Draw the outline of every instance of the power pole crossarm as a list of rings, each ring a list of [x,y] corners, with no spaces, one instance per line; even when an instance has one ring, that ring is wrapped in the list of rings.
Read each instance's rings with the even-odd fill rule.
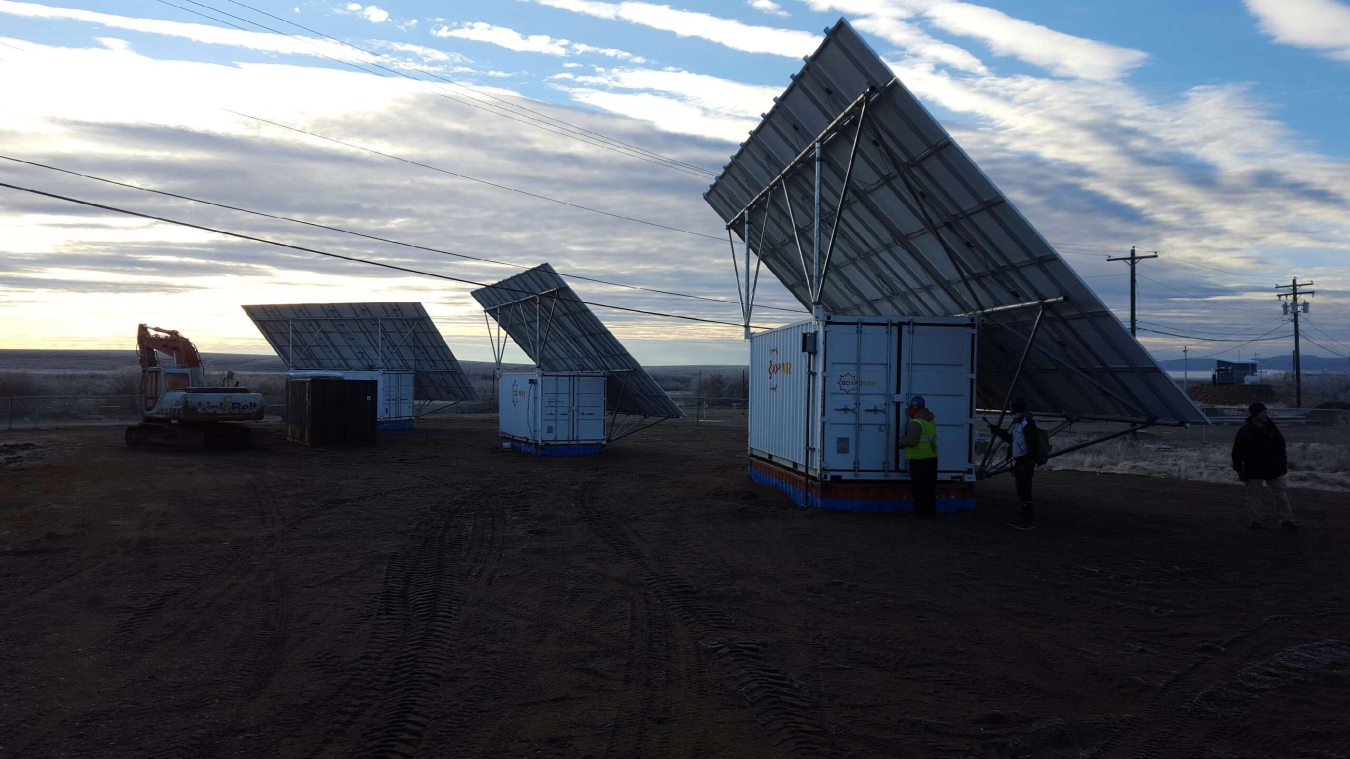
[[[1278,298],[1289,298],[1289,308],[1293,315],[1294,338],[1293,368],[1295,376],[1295,404],[1297,408],[1302,408],[1301,379],[1301,349],[1300,345],[1299,302],[1300,297],[1311,297],[1315,295],[1315,291],[1300,289],[1312,286],[1314,282],[1299,283],[1295,276],[1290,285],[1277,285],[1276,290],[1289,289],[1289,293],[1277,293]]]
[[[1108,258],[1108,262],[1123,261],[1128,262],[1130,269],[1130,324],[1132,336],[1137,336],[1137,287],[1136,266],[1139,261],[1160,257],[1156,251],[1146,255],[1138,255],[1136,248],[1132,246],[1129,257],[1122,257]]]

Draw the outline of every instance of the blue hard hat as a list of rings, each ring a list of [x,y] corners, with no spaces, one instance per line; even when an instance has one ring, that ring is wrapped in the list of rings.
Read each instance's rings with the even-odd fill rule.
[[[909,405],[913,406],[922,407],[926,407],[926,403],[925,399],[921,396],[913,396],[910,401]]]

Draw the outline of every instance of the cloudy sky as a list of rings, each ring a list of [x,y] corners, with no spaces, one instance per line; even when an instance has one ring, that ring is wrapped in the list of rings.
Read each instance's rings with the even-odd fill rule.
[[[1104,261],[1135,246],[1162,256],[1140,267],[1142,341],[1158,355],[1286,354],[1293,341],[1235,342],[1287,334],[1273,286],[1294,276],[1317,281],[1306,352],[1350,355],[1350,6],[1338,0],[1143,0],[1128,4],[1061,0],[678,0],[673,4],[587,0],[390,0],[374,5],[317,0],[68,0],[44,3],[0,1],[0,154],[153,189],[342,228],[441,251],[414,249],[138,191],[0,159],[0,182],[289,243],[470,280],[495,281],[513,270],[462,255],[527,266],[548,260],[561,272],[701,296],[698,300],[577,280],[574,289],[593,301],[736,322],[740,312],[722,224],[700,196],[833,21],[848,17],[988,174],[1119,314],[1129,314],[1125,266]],[[240,308],[241,303],[422,300],[462,359],[490,359],[483,319],[463,284],[348,263],[0,188],[0,348],[124,348],[140,320],[185,331],[206,351],[267,352]],[[600,314],[647,364],[741,363],[746,355],[738,328],[600,310]],[[761,287],[761,304],[796,307],[781,288]],[[796,314],[763,309],[756,324],[787,323]]]

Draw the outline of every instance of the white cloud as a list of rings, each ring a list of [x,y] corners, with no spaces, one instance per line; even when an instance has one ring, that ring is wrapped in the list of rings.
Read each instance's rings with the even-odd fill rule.
[[[856,24],[861,30],[877,35],[898,46],[909,58],[947,66],[963,71],[982,74],[989,72],[986,66],[973,54],[963,48],[934,38],[910,22],[891,16],[876,15],[859,17]]]
[[[73,49],[26,45],[41,62],[0,63],[0,130],[11,153],[114,178],[473,254],[492,249],[494,257],[532,265],[546,257],[559,269],[726,298],[722,306],[579,282],[582,294],[621,305],[736,319],[735,292],[720,267],[726,251],[711,241],[658,231],[495,190],[295,135],[227,114],[223,105],[486,179],[715,235],[721,228],[698,197],[706,183],[438,98],[417,83],[328,68],[272,64],[220,64],[152,60],[124,48]],[[90,347],[124,344],[126,327],[149,313],[178,313],[179,327],[213,350],[269,352],[238,306],[243,298],[264,302],[422,300],[462,359],[488,359],[481,312],[463,286],[344,264],[157,224],[124,219],[4,190],[0,195],[0,334],[6,347],[57,343],[72,348],[76,337]],[[512,270],[380,245],[215,209],[185,204],[0,162],[0,180],[333,251],[486,281],[506,276]],[[728,364],[745,351],[738,329],[694,326],[605,311],[601,317],[649,364],[700,361],[696,340]],[[650,129],[648,124],[585,110],[529,102],[534,110],[682,160],[714,167],[726,148]],[[127,81],[155,81],[156,88],[127,88]],[[647,253],[636,267],[629,250]]]
[[[1148,57],[1144,52],[1062,33],[1041,25],[1014,18],[994,9],[960,2],[938,2],[924,12],[935,26],[954,34],[976,38],[985,42],[996,54],[1012,56],[1061,76],[1106,80],[1118,78],[1130,69],[1139,65]]]
[[[386,11],[374,5],[363,6],[358,3],[350,3],[345,6],[345,11],[362,17],[373,23],[379,24],[389,20],[390,14]],[[417,21],[413,20],[409,25],[415,25]],[[403,23],[398,25],[403,28]]]
[[[573,62],[566,62],[562,64],[563,68],[567,69],[578,68],[582,67],[582,64]]]
[[[600,48],[581,43],[572,43],[571,52],[575,54],[582,54],[591,53],[598,54],[637,64],[644,64],[649,61],[641,56],[637,56],[623,50],[612,48]]]
[[[567,55],[570,42],[565,39],[556,39],[546,35],[523,35],[512,29],[479,22],[471,22],[459,27],[438,26],[432,29],[432,35],[444,38],[450,37],[484,42],[520,52],[532,52],[558,56]]]
[[[77,9],[60,8],[9,0],[0,0],[0,13],[24,17],[92,23],[107,27],[188,39],[198,43],[231,46],[266,52],[309,56],[326,55],[344,60],[374,60],[369,56],[325,40],[268,33],[237,30],[208,25],[119,16]]]
[[[460,64],[472,62],[471,59],[464,55],[456,52],[450,52],[409,43],[375,40],[370,43],[372,47],[406,53],[416,56],[422,60],[427,62]]]
[[[822,40],[820,36],[804,31],[746,24],[735,20],[722,18],[705,13],[675,9],[669,6],[642,2],[599,2],[592,0],[532,0],[539,4],[605,19],[622,20],[677,34],[682,37],[698,37],[744,52],[773,54],[788,57],[798,57],[812,53]]]
[[[1148,58],[1146,53],[1060,32],[1038,24],[1015,18],[994,9],[970,3],[947,0],[806,0],[809,6],[818,11],[835,10],[855,16],[859,27],[884,37],[917,57],[971,71],[980,71],[972,63],[975,57],[957,46],[935,40],[913,25],[920,20],[948,33],[981,40],[996,54],[1011,56],[1060,76],[1099,80],[1117,79]]]
[[[747,5],[755,9],[771,15],[786,17],[790,15],[787,11],[783,10],[782,6],[778,3],[771,0],[747,0]]]
[[[647,59],[617,48],[603,48],[544,35],[525,35],[513,29],[480,22],[470,22],[457,27],[441,26],[432,29],[432,34],[439,37],[454,37],[488,43],[520,52],[532,52],[558,56],[585,54],[597,54],[637,64],[647,64]]]
[[[1329,58],[1350,62],[1350,6],[1331,0],[1244,0],[1248,10],[1260,20],[1260,29],[1280,43],[1320,51]]]
[[[778,88],[752,85],[675,69],[657,70],[636,68],[596,69],[597,75],[585,76],[563,73],[550,77],[554,85],[579,102],[632,118],[647,121],[664,130],[735,142],[741,142],[757,122],[758,116],[772,107],[773,97],[781,92]]]

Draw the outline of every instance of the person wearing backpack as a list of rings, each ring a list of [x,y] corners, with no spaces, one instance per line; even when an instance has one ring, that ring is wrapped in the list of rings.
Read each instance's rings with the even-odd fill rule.
[[[915,516],[935,518],[938,469],[937,427],[934,414],[927,408],[925,399],[921,396],[913,396],[906,411],[910,420],[907,424],[905,433],[899,443],[908,463],[912,496]]]
[[[1019,397],[1011,403],[1011,409],[1015,415],[1007,431],[992,422],[988,423],[990,432],[1009,444],[1014,465],[1013,470],[1016,491],[1021,502],[1022,516],[1019,521],[1008,523],[1015,529],[1025,531],[1034,530],[1034,500],[1032,487],[1035,467],[1048,461],[1049,452],[1048,436],[1038,428],[1029,412],[1029,405],[1025,398]]]

